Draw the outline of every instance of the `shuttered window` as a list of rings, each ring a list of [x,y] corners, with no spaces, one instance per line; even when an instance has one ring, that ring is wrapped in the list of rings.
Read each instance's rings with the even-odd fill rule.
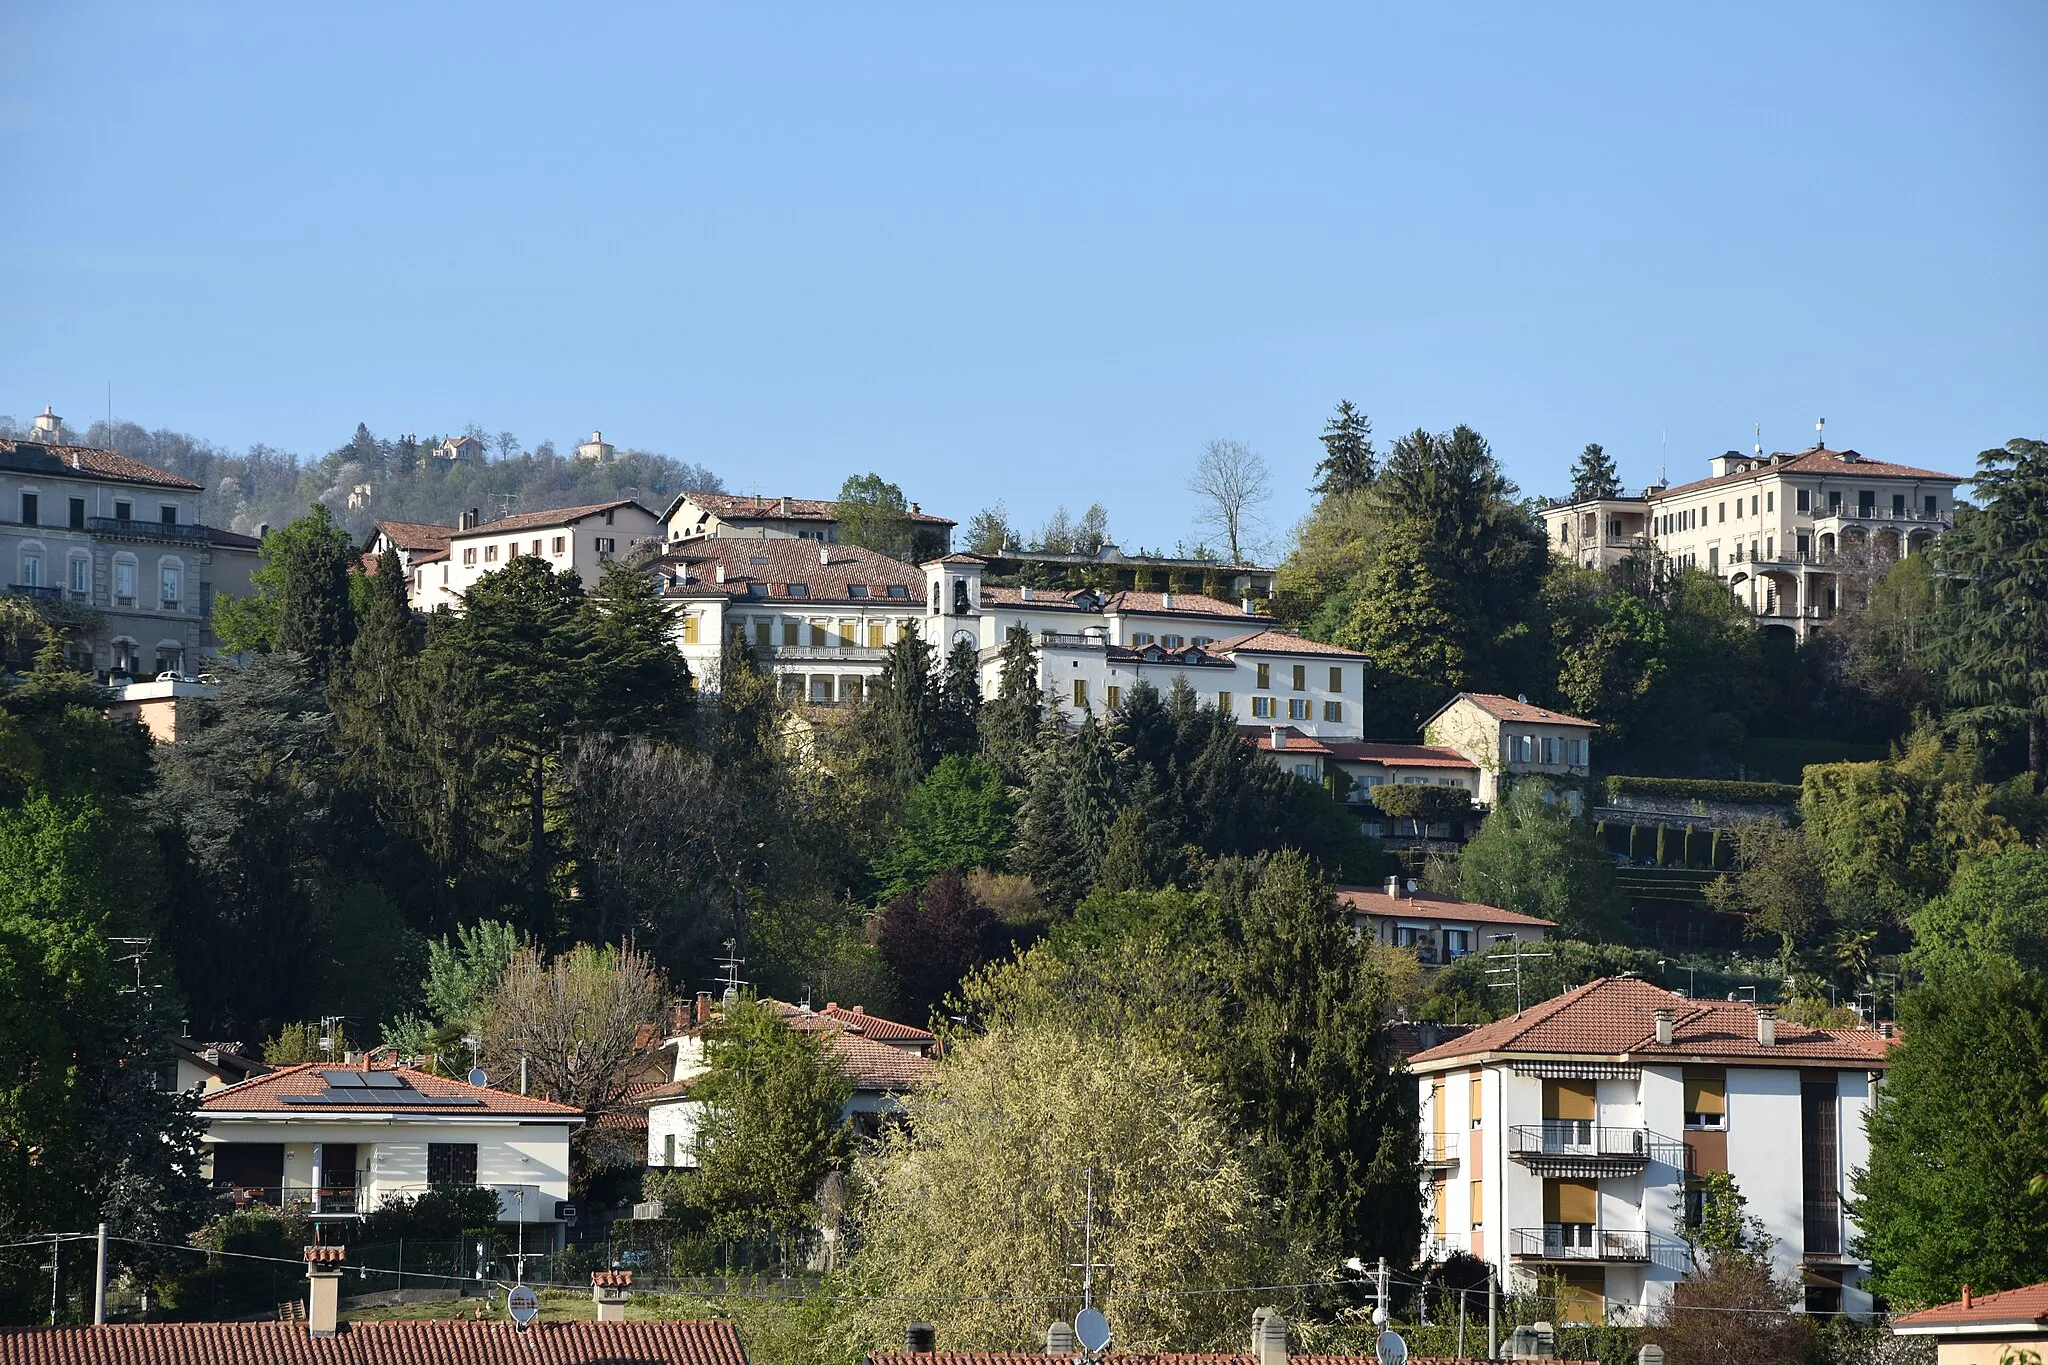
[[[1483,1114],[1483,1071],[1475,1070],[1470,1074],[1469,1091],[1469,1110],[1470,1126],[1475,1129],[1481,1127]]]
[[[1440,1180],[1432,1181],[1432,1220],[1434,1237],[1441,1240],[1447,1236],[1447,1182]]]
[[[1470,1182],[1470,1226],[1476,1229],[1484,1227],[1484,1179],[1475,1179]]]
[[[1700,1069],[1688,1068],[1684,1075],[1684,1125],[1689,1128],[1724,1128],[1726,1124],[1726,1088],[1725,1071],[1718,1069]]]
[[[1590,1122],[1595,1118],[1597,1109],[1596,1082],[1589,1080],[1552,1079],[1544,1081],[1544,1118],[1548,1120],[1574,1120]]]
[[[1545,1181],[1544,1193],[1545,1223],[1589,1225],[1597,1223],[1597,1184],[1589,1181],[1553,1179]]]

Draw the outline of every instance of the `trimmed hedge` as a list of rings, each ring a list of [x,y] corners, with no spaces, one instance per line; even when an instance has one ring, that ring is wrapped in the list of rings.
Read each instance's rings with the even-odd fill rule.
[[[1469,815],[1473,810],[1470,794],[1465,788],[1434,785],[1390,783],[1371,788],[1372,803],[1386,815],[1398,819],[1417,819],[1427,822],[1442,821]]]
[[[1801,786],[1761,782],[1612,775],[1606,778],[1606,796],[1611,802],[1626,793],[1719,803],[1782,806],[1798,805],[1801,794]]]

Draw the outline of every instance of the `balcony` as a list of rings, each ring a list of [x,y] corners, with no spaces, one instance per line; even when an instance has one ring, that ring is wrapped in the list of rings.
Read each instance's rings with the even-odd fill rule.
[[[806,662],[883,664],[890,654],[887,648],[847,645],[782,645],[765,647],[754,646],[755,653],[779,664]]]
[[[333,1216],[352,1216],[368,1211],[372,1201],[355,1187],[312,1188],[217,1185],[213,1190],[216,1201],[226,1210],[239,1211],[252,1207],[262,1207],[293,1211],[318,1217]]]
[[[1644,1262],[1649,1260],[1649,1235],[1646,1231],[1607,1230],[1584,1224],[1551,1223],[1538,1228],[1511,1229],[1511,1252],[1515,1259],[1563,1262]]]
[[[35,600],[52,602],[61,601],[63,597],[62,589],[55,586],[10,584],[8,590],[10,594]]]
[[[1447,1133],[1424,1133],[1422,1140],[1422,1161],[1424,1166],[1435,1169],[1442,1169],[1456,1166],[1460,1159],[1460,1133],[1451,1132]]]
[[[107,517],[88,517],[85,529],[98,536],[199,545],[209,544],[211,528],[199,525]]]
[[[1509,1157],[1537,1175],[1588,1178],[1639,1173],[1650,1163],[1651,1135],[1643,1128],[1599,1126],[1583,1120],[1547,1120],[1539,1125],[1517,1125],[1509,1129]]]

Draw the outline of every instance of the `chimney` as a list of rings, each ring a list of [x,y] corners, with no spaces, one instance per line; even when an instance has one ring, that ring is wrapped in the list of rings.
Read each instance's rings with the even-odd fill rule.
[[[1284,1317],[1275,1309],[1266,1306],[1255,1311],[1253,1319],[1251,1353],[1258,1365],[1288,1365],[1287,1339],[1288,1325]]]
[[[721,563],[716,566],[715,571],[715,581],[721,585],[726,582],[727,574],[726,567]]]
[[[709,1022],[711,1005],[711,996],[709,992],[699,991],[696,996],[693,1013],[693,1021],[700,1026]]]
[[[1774,1006],[1759,1005],[1756,1009],[1757,1040],[1760,1045],[1768,1047],[1776,1045],[1776,1016]]]
[[[1287,748],[1287,736],[1285,728],[1276,726],[1270,729],[1270,740],[1272,748],[1277,751]]]
[[[1403,893],[1401,877],[1397,876],[1388,876],[1385,881],[1385,892],[1391,899],[1400,899]]]
[[[922,514],[920,504],[916,502],[912,502],[909,507],[910,514],[914,516]]]
[[[1161,601],[1162,610],[1174,610],[1174,594],[1170,591],[1162,592]]]
[[[821,543],[818,550],[818,561],[821,566],[829,566],[829,552],[825,545]]]
[[[480,509],[473,507],[462,512],[459,519],[459,529],[463,531],[473,530],[478,524]]]
[[[309,1286],[307,1318],[309,1333],[314,1338],[334,1337],[338,1329],[338,1288],[342,1272],[341,1265],[346,1256],[346,1247],[337,1245],[313,1245],[304,1248]]]
[[[1895,1037],[1895,1024],[1889,1021],[1883,1021],[1876,1026],[1882,1038],[1889,1039]]]
[[[1028,603],[1033,601],[1033,590],[1031,586],[1027,584],[1022,586],[1020,590],[1021,601]]]
[[[1661,1046],[1670,1046],[1673,1042],[1674,1010],[1667,1008],[1659,1008],[1654,1011],[1656,1043]]]
[[[1244,615],[1255,615],[1253,599],[1248,596],[1241,598],[1241,609]]]
[[[1963,1284],[1961,1294],[1961,1306],[1963,1310],[1968,1311],[1973,1307],[1973,1298],[1971,1286]]]
[[[907,1354],[933,1354],[936,1350],[936,1331],[932,1324],[920,1322],[912,1322],[906,1326],[904,1340],[904,1349]]]
[[[786,519],[790,514],[790,499],[786,496],[782,496],[779,500],[779,515]]]
[[[625,1322],[625,1311],[634,1274],[629,1270],[598,1270],[592,1274],[592,1292],[599,1322]]]
[[[1045,1353],[1050,1356],[1071,1356],[1079,1354],[1078,1340],[1072,1326],[1064,1321],[1055,1321],[1047,1327]]]

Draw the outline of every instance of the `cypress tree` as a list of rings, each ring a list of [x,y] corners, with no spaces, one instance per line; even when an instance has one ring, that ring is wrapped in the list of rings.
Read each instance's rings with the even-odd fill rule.
[[[983,754],[996,764],[1010,783],[1023,786],[1028,781],[1027,760],[1039,733],[1045,700],[1038,679],[1038,659],[1028,630],[1019,624],[1011,627],[1000,650],[999,696],[981,706],[978,724]]]
[[[932,647],[918,635],[906,634],[892,645],[879,684],[875,709],[876,719],[883,728],[892,777],[899,788],[906,791],[922,778],[934,759],[935,742],[941,730],[940,699],[932,677]]]
[[[337,739],[343,754],[343,778],[351,785],[377,794],[389,793],[411,768],[399,757],[406,747],[401,729],[401,696],[410,682],[421,643],[421,631],[408,603],[404,577],[396,549],[386,548],[369,580],[363,617],[345,665],[329,687],[329,699],[337,720]]]
[[[1016,838],[1009,857],[1011,871],[1030,877],[1045,905],[1066,913],[1088,892],[1088,859],[1072,825],[1067,797],[1069,740],[1058,707],[1048,709],[1027,761],[1028,785],[1018,820]]]
[[[978,651],[972,643],[961,639],[955,642],[948,654],[937,701],[936,758],[951,755],[972,756],[979,746],[979,724],[982,705]]]
[[[1088,711],[1066,749],[1063,793],[1067,808],[1069,826],[1090,867],[1099,862],[1107,846],[1109,831],[1117,812],[1119,783],[1114,755],[1100,722]]]

